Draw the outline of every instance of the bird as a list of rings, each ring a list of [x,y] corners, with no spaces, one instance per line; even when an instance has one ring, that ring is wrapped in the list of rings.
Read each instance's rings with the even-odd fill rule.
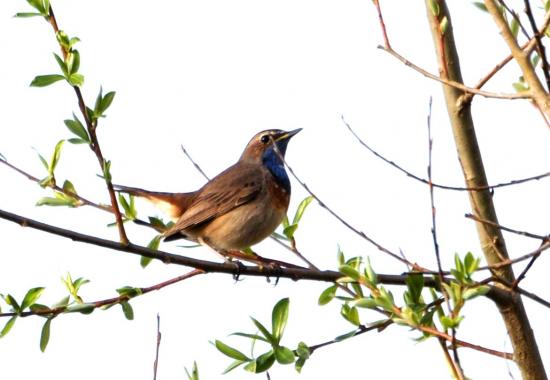
[[[299,132],[301,128],[290,131],[275,129],[264,130],[258,133],[249,141],[237,162],[210,180],[198,190],[192,192],[174,193],[151,191],[133,187],[117,185],[115,190],[147,199],[163,210],[176,222],[163,233],[163,241],[170,241],[182,238],[205,245],[221,253],[249,248],[270,236],[281,223],[286,215],[291,195],[291,184],[285,168],[284,158],[289,140]]]

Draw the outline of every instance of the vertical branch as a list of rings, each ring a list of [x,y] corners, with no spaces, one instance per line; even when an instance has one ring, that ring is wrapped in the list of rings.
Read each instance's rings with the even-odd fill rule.
[[[492,16],[494,21],[497,26],[504,41],[508,46],[514,59],[520,67],[524,78],[529,87],[529,91],[536,105],[540,108],[546,119],[550,119],[550,98],[547,93],[538,77],[530,60],[530,51],[525,51],[521,49],[507,23],[494,0],[485,0],[484,3],[487,9]]]
[[[467,188],[484,188],[488,185],[480,150],[477,140],[469,103],[465,103],[461,101],[464,94],[461,90],[444,84],[443,89],[458,155]],[[505,324],[514,350],[514,357],[524,379],[547,379],[544,367],[536,342],[535,336],[532,330],[521,299],[518,294],[497,304]],[[444,0],[426,0],[427,15],[441,72],[449,74],[447,79],[463,83],[460,67],[459,58],[454,39],[452,24],[448,8]],[[505,242],[500,230],[493,226],[477,223],[476,225],[482,251],[488,263],[492,265],[508,258]],[[469,199],[474,214],[480,218],[498,223],[496,212],[492,199],[491,193],[488,189],[479,191],[469,191]],[[505,266],[493,271],[494,275],[505,280],[510,283],[514,283],[514,274],[511,266]],[[446,28],[441,28],[441,20],[445,20]],[[493,1],[488,0],[484,2],[495,5]],[[444,52],[439,41],[443,41]],[[433,6],[434,1],[437,6]]]
[[[97,122],[92,122],[88,113],[87,108],[81,90],[79,86],[74,85],[73,88],[77,97],[79,109],[84,119],[91,142],[90,147],[96,156],[103,174],[105,174],[105,166],[106,162],[103,156],[96,134]],[[104,175],[104,179],[106,184],[117,226],[121,243],[127,245],[129,241],[124,228],[122,219],[122,215],[119,208],[111,179]],[[48,20],[52,27],[57,37],[60,30],[52,7],[50,4],[49,11],[49,15]],[[60,44],[60,48],[64,59],[66,59],[69,52],[64,46]]]
[[[157,378],[158,363],[160,346],[161,341],[160,322],[160,316],[161,315],[157,314],[157,330],[156,349],[155,358],[153,366],[154,373],[153,374],[153,380],[156,380]]]

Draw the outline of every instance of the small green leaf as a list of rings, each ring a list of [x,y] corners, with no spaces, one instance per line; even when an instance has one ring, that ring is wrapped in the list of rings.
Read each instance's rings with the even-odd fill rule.
[[[412,303],[419,304],[422,291],[424,284],[424,279],[421,273],[409,273],[406,278],[406,282],[409,294],[411,298]]]
[[[33,313],[40,314],[46,314],[51,311],[51,308],[45,305],[40,304],[36,303],[33,303],[33,304],[29,306],[29,308]]]
[[[188,371],[186,367],[185,370],[188,380],[199,380],[199,376],[198,367],[196,361],[194,361],[191,373],[191,375]]]
[[[275,361],[275,356],[272,350],[270,351],[265,353],[261,355],[255,360],[256,364],[255,369],[255,373],[259,373],[267,371],[273,364]]]
[[[116,289],[119,295],[125,295],[131,298],[138,296],[142,294],[143,294],[141,289],[134,287],[127,286],[120,288]]]
[[[1,338],[8,334],[9,332],[12,328],[17,318],[17,316],[14,316],[10,318],[4,326],[2,330],[0,332],[0,338]]]
[[[294,217],[292,225],[293,224],[298,224],[300,221],[308,205],[313,201],[314,197],[313,196],[309,196],[302,200],[298,207]]]
[[[50,85],[58,81],[65,79],[66,78],[62,75],[56,74],[52,74],[48,75],[40,75],[35,77],[30,84],[31,87],[45,87]]]
[[[6,296],[2,295],[2,297],[7,304],[11,306],[14,312],[20,312],[21,310],[19,304],[12,295],[8,294]]]
[[[432,14],[432,15],[436,17],[439,16],[440,11],[439,4],[437,0],[430,0],[429,3]]]
[[[63,307],[67,306],[70,300],[70,296],[66,296],[59,301],[60,302],[55,303],[52,307],[54,308]]]
[[[466,289],[463,294],[463,296],[462,296],[464,300],[468,300],[484,295],[488,293],[490,289],[490,287],[485,285],[482,285],[477,287],[473,288]]]
[[[488,9],[486,7],[484,3],[476,1],[472,4],[477,7],[479,9],[483,11],[488,13]]]
[[[242,361],[250,361],[251,359],[247,357],[247,356],[238,350],[234,348],[229,346],[222,342],[218,340],[215,340],[215,345],[217,349],[225,355],[234,359]]]
[[[512,19],[510,23],[510,31],[516,40],[519,32],[519,24],[517,20],[518,15],[514,12],[513,11]]]
[[[27,292],[21,304],[21,310],[24,310],[36,302],[43,292],[45,288],[43,287],[37,287],[29,290]]]
[[[73,50],[68,53],[67,58],[67,67],[69,74],[73,74],[77,73],[80,66],[80,55],[78,51],[79,50]],[[67,46],[69,44],[68,40],[67,42]]]
[[[40,348],[41,352],[44,352],[48,344],[50,336],[50,328],[52,319],[48,318],[44,324],[41,331],[40,342]]]
[[[64,75],[64,79],[68,79],[68,75],[69,75],[67,66],[64,60],[58,55],[54,53],[54,57],[59,66],[62,71]]]
[[[280,346],[275,348],[275,357],[278,363],[283,364],[289,364],[294,363],[295,359],[295,357],[293,351],[288,348],[283,346]]]
[[[277,343],[272,335],[259,321],[252,317],[250,317],[253,322],[258,329],[271,344],[274,345]]]
[[[75,188],[71,181],[67,180],[65,180],[63,184],[62,188],[66,193],[76,195],[77,193]]]
[[[289,298],[282,298],[274,307],[272,313],[272,333],[273,337],[277,343],[280,342],[282,336],[288,319],[289,309]]]
[[[225,374],[229,372],[246,362],[247,361],[238,360],[236,360],[230,364],[223,372],[222,374]]]
[[[298,226],[297,224],[293,224],[288,226],[283,229],[283,233],[287,238],[288,239],[292,239],[296,230],[297,230]]]
[[[446,34],[445,33],[448,27],[449,21],[448,23],[448,19],[445,15],[440,22],[440,30],[442,34]]]
[[[339,267],[339,272],[348,277],[356,281],[359,280],[360,276],[359,272],[354,268],[350,265],[344,264]]]
[[[67,313],[78,312],[82,314],[91,314],[94,310],[95,308],[93,304],[81,303],[73,305],[67,307],[66,311]]]
[[[158,250],[162,236],[163,235],[156,235],[149,243],[147,246],[150,249],[154,250]],[[144,256],[141,256],[140,263],[141,267],[143,268],[147,267],[151,262],[152,258]]]
[[[71,73],[68,78],[68,82],[73,86],[78,87],[82,86],[84,82],[84,77],[82,74],[76,73]]]
[[[83,125],[75,114],[73,112],[73,120],[69,119],[63,121],[67,127],[70,131],[81,139],[88,143],[90,143],[90,139],[88,133]]]
[[[335,296],[336,295],[337,287],[336,285],[332,285],[324,290],[319,297],[318,302],[319,305],[325,305],[329,303]]]
[[[233,333],[230,335],[245,337],[245,338],[249,338],[253,340],[259,340],[269,343],[265,338],[259,335],[255,334],[244,333],[240,332],[235,332],[237,333]]]
[[[129,320],[133,320],[134,318],[134,314],[132,306],[126,301],[120,303],[121,306],[125,317]]]
[[[354,330],[350,332],[336,337],[334,340],[337,342],[339,342],[350,338],[356,335],[359,332],[356,330]]]
[[[50,206],[67,206],[74,207],[75,205],[74,199],[64,198],[58,197],[52,198],[54,197],[43,197],[37,201],[35,205],[37,206],[41,206],[45,205]]]
[[[373,309],[377,307],[378,306],[376,302],[373,298],[368,297],[363,297],[354,302],[354,306],[359,307]]]
[[[114,99],[116,92],[112,91],[107,93],[104,97],[102,97],[98,104],[96,101],[96,105],[95,110],[97,117],[105,116],[104,115],[105,111],[110,107]]]
[[[62,147],[65,140],[60,140],[56,145],[54,149],[54,151],[50,161],[49,168],[50,174],[53,175],[60,158],[61,150]]]
[[[43,16],[42,14],[33,12],[19,12],[14,15],[14,17],[21,18],[25,18],[37,16]]]

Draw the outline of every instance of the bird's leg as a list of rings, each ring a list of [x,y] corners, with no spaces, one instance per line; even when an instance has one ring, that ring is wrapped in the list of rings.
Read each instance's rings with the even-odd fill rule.
[[[202,245],[207,247],[214,251],[217,254],[222,257],[225,263],[229,264],[233,264],[236,268],[236,273],[232,277],[238,282],[241,271],[244,266],[239,260],[232,260],[234,257],[230,251],[219,249],[209,244],[208,241],[202,238],[197,238],[198,242]]]

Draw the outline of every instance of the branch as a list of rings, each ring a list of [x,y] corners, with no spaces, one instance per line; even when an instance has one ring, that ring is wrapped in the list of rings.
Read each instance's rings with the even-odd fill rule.
[[[508,46],[515,60],[518,64],[522,72],[524,79],[529,86],[529,90],[524,92],[530,96],[537,106],[541,109],[547,120],[550,118],[550,99],[547,93],[535,72],[529,57],[530,54],[523,51],[518,44],[507,23],[494,0],[483,0],[487,9],[492,16],[494,21],[497,26],[504,41]]]
[[[383,156],[372,148],[362,140],[345,119],[341,115],[341,120],[347,128],[363,147],[364,147],[378,158],[410,177],[422,183],[438,188],[446,190],[463,191],[477,191],[492,190],[498,188],[506,187],[523,183],[535,180],[539,180],[550,176],[550,172],[548,172],[534,176],[512,180],[494,185],[467,187],[461,187],[444,185],[433,183],[426,179],[420,177],[411,172],[408,171],[393,161],[390,160]]]
[[[529,99],[533,97],[528,93],[523,92],[519,93],[499,93],[484,91],[479,89],[466,86],[462,83],[444,78],[433,74],[416,65],[392,49],[379,45],[378,48],[385,51],[400,61],[404,64],[426,77],[452,87],[474,95],[479,95],[487,98],[506,99],[510,100],[517,99]]]
[[[95,154],[100,166],[102,173],[105,174],[106,162],[103,156],[96,133],[97,121],[94,123],[90,118],[87,109],[80,87],[74,84],[73,88],[77,97],[79,108],[84,119],[91,142],[89,146]],[[109,195],[113,213],[115,217],[120,239],[123,244],[130,244],[124,228],[122,217],[111,180],[108,176],[104,175],[105,181]],[[49,12],[49,21],[57,38],[60,30],[52,7],[50,3]],[[61,43],[59,44],[63,57],[66,59],[69,52]]]

